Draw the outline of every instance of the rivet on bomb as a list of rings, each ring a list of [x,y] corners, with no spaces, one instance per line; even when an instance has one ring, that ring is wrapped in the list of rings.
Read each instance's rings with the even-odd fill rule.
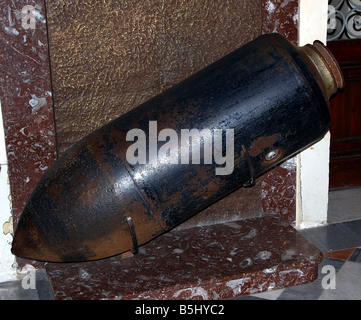
[[[276,149],[270,151],[266,154],[265,159],[265,160],[270,161],[277,157],[277,156],[279,153],[280,152]]]

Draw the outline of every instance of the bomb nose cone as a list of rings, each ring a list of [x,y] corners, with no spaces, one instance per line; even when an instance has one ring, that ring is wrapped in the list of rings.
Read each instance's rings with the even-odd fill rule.
[[[95,260],[104,258],[119,254],[132,249],[134,242],[132,238],[136,232],[137,242],[141,245],[162,232],[163,228],[151,214],[128,172],[122,163],[117,147],[104,149],[104,131],[97,131],[72,147],[47,171],[39,182],[28,201],[20,217],[14,237],[12,248],[14,254],[28,259],[55,262],[71,262]],[[132,231],[129,226],[129,218],[132,223]]]
[[[61,157],[44,175],[34,190],[21,215],[13,240],[12,251],[16,255],[30,259],[54,262],[69,262],[94,260],[118,254],[131,249],[132,245],[131,238],[126,220],[125,213],[128,209],[128,200],[127,187],[116,189],[111,182],[111,178],[105,169],[100,166],[89,145],[89,141],[85,140],[77,144]],[[121,171],[112,177],[121,186],[125,179],[130,177],[125,170]]]
[[[58,262],[62,261],[62,260],[54,249],[54,247],[50,246],[44,235],[40,231],[38,227],[34,221],[33,210],[31,203],[28,204],[23,211],[16,230],[14,235],[11,252],[14,254],[21,257],[26,258],[33,260],[38,260]]]

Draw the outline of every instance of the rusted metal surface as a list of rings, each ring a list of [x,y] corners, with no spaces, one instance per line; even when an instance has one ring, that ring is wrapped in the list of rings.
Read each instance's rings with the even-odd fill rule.
[[[260,37],[237,50],[94,132],[69,149],[44,176],[26,205],[14,236],[13,251],[17,255],[33,259],[61,262],[91,260],[112,256],[134,248],[134,232],[137,245],[141,245],[183,222],[222,198],[323,137],[330,125],[328,99],[318,81],[319,73],[303,50],[295,47],[279,35],[274,34]],[[215,164],[174,164],[164,163],[130,164],[125,155],[132,143],[126,140],[127,133],[134,128],[141,128],[147,133],[152,119],[157,121],[157,132],[169,128],[180,134],[182,129],[234,129],[234,171],[227,175],[215,175]],[[146,136],[149,143],[150,132]]]
[[[315,41],[312,46],[308,45],[304,46],[301,53],[306,55],[311,59],[309,65],[312,71],[315,76],[315,79],[323,92],[324,96],[330,97],[336,93],[338,88],[343,88],[345,84],[341,70],[337,62],[329,51],[320,41]],[[317,70],[312,70],[314,68]]]

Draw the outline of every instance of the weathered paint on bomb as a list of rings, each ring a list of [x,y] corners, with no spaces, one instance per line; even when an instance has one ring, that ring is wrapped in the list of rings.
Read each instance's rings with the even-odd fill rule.
[[[100,259],[124,252],[144,243],[181,223],[226,195],[263,174],[273,167],[322,138],[329,128],[330,120],[328,108],[329,88],[323,84],[332,81],[322,77],[327,70],[318,70],[308,55],[319,55],[309,46],[303,52],[278,35],[272,34],[260,37],[246,45],[89,135],[71,148],[46,172],[31,196],[23,212],[14,237],[13,252],[20,256],[39,260],[68,262]],[[125,138],[128,131],[134,128],[146,128],[151,120],[157,119],[158,131],[169,128],[179,132],[186,128],[234,129],[234,172],[229,176],[215,176],[214,165],[171,165],[164,164],[130,165],[125,157],[126,151],[130,144]],[[275,150],[278,156],[268,162],[267,153]],[[341,80],[333,78],[333,90],[342,85]],[[330,78],[339,70],[334,65]]]

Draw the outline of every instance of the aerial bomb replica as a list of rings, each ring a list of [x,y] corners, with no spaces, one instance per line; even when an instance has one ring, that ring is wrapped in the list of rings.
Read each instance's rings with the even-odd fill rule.
[[[319,42],[298,48],[276,33],[257,38],[178,84],[90,134],[67,150],[43,176],[24,207],[13,239],[12,252],[19,256],[36,260],[59,262],[89,261],[108,257],[130,250],[134,252],[143,244],[178,225],[238,188],[252,185],[255,179],[275,166],[321,139],[330,128],[328,101],[344,83],[338,64],[328,50]]]

